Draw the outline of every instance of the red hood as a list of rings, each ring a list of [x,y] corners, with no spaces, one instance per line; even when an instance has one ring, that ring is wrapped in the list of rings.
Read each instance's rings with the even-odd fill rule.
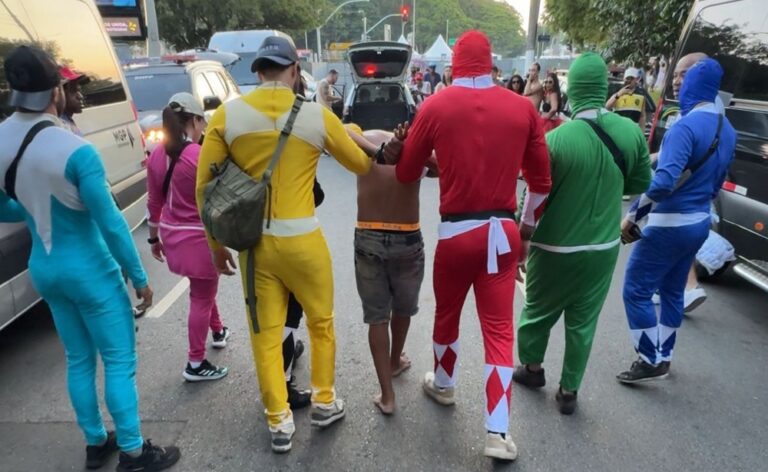
[[[485,34],[476,30],[471,30],[462,34],[457,41],[453,51],[452,63],[453,67],[453,78],[477,77],[490,74],[492,67],[492,55],[490,42]]]

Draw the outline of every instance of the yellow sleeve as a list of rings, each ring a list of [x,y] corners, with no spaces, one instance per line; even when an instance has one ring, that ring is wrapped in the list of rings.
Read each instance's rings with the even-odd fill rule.
[[[326,130],[325,149],[344,167],[350,171],[358,175],[363,175],[368,173],[372,165],[372,161],[360,147],[358,147],[348,134],[343,125],[336,115],[326,108],[323,108],[323,116]]]
[[[222,105],[214,114],[207,127],[205,137],[199,158],[197,170],[196,187],[196,199],[198,210],[201,213],[204,201],[204,190],[207,184],[213,179],[213,175],[210,169],[211,164],[216,164],[221,165],[226,159],[229,153],[229,148],[224,138],[226,122],[225,109]],[[210,248],[214,250],[219,249],[223,246],[214,240],[206,228],[206,235]]]

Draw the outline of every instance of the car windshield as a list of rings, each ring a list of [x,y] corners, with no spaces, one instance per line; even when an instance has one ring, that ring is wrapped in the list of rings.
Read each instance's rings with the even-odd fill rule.
[[[161,110],[166,106],[170,97],[179,92],[191,92],[191,85],[189,77],[186,73],[174,74],[153,74],[148,71],[146,73],[130,75],[126,77],[131,94],[138,111]]]
[[[226,68],[239,86],[250,85],[257,85],[261,82],[256,74],[251,72],[251,65],[256,56],[256,53],[239,53],[241,60]]]

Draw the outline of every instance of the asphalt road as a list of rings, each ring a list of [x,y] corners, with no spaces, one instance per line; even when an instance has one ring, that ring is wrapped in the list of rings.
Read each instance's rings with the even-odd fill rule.
[[[716,285],[706,285],[710,300],[685,319],[669,380],[630,389],[615,382],[614,375],[629,366],[634,358],[621,301],[621,285],[628,250],[623,249],[610,294],[602,314],[592,357],[580,394],[579,410],[571,418],[559,415],[554,401],[563,350],[562,323],[554,329],[546,362],[549,383],[541,393],[514,388],[510,431],[521,453],[513,464],[496,463],[483,456],[483,352],[474,302],[470,296],[463,312],[458,400],[456,407],[446,408],[432,403],[421,392],[420,379],[432,367],[431,332],[434,303],[429,269],[421,294],[422,311],[414,320],[406,348],[414,367],[395,382],[399,409],[391,419],[378,414],[370,399],[378,392],[354,280],[352,240],[355,215],[355,179],[329,158],[322,159],[319,176],[328,197],[319,212],[333,256],[336,286],[337,390],[349,409],[345,420],[326,431],[311,429],[306,411],[295,412],[297,430],[292,453],[280,456],[272,454],[251,356],[239,277],[223,279],[218,301],[226,323],[234,333],[227,350],[210,353],[210,360],[231,368],[227,379],[209,384],[186,384],[180,376],[186,361],[186,331],[187,295],[179,279],[149,257],[145,228],[135,234],[159,301],[167,295],[167,311],[155,311],[137,323],[140,364],[137,376],[145,436],[160,444],[174,442],[183,449],[178,471],[334,470],[467,471],[489,470],[536,471],[768,471],[768,296],[729,273]],[[34,310],[0,333],[0,471],[81,471],[85,447],[66,393],[65,358],[50,318],[44,309]],[[426,241],[427,263],[430,268],[436,242],[438,182],[428,180],[422,188],[422,221]],[[298,382],[308,384],[307,359],[300,361]],[[519,314],[522,297],[517,293],[515,313]]]

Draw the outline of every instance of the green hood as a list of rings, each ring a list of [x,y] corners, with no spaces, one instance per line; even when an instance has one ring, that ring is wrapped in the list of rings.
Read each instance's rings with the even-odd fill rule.
[[[608,90],[608,74],[607,65],[600,55],[588,51],[576,58],[569,69],[567,93],[573,115],[583,110],[604,108]]]

